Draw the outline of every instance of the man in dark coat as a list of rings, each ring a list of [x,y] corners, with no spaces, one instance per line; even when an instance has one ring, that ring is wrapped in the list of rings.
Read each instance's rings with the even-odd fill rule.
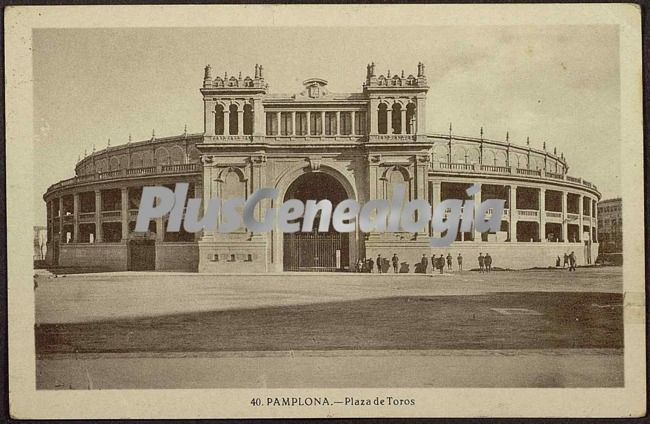
[[[394,271],[394,273],[398,273],[399,259],[396,253],[395,252],[391,260]]]
[[[481,251],[478,258],[479,268],[479,272],[482,273],[484,272],[484,258]]]
[[[438,263],[438,267],[441,275],[442,273],[443,275],[445,264],[445,258],[443,254],[441,254],[437,261]]]
[[[569,256],[569,271],[575,271],[576,269],[576,259],[574,251],[572,251]]]
[[[382,269],[383,262],[382,258],[380,254],[378,254],[377,259],[376,265],[377,267],[378,273],[381,274],[383,270]]]
[[[459,271],[462,271],[463,269],[463,258],[461,253],[459,253],[457,259],[458,267]]]
[[[428,265],[428,260],[425,253],[424,255],[423,253],[420,264],[421,270],[422,273],[426,273]]]
[[[447,266],[450,272],[451,270],[452,272],[452,265],[453,259],[450,253],[449,252],[446,258],[447,262]]]
[[[491,272],[492,259],[488,252],[486,254],[484,260],[486,272]]]
[[[371,273],[373,272],[374,264],[374,262],[372,258],[368,258],[368,272]]]
[[[569,256],[565,251],[564,256],[564,257],[563,268],[565,268],[569,265]]]

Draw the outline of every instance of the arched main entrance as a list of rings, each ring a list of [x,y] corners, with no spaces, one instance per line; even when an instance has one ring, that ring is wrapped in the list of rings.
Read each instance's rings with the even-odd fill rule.
[[[320,213],[314,222],[314,231],[309,233],[300,232],[283,234],[283,271],[302,271],[331,272],[350,268],[350,252],[349,233],[337,233],[331,225],[328,232],[317,232]],[[301,200],[304,204],[308,200],[320,201],[326,199],[332,203],[333,208],[342,201],[348,198],[346,190],[337,179],[328,174],[321,172],[312,172],[301,175],[290,185],[283,200],[296,199]]]

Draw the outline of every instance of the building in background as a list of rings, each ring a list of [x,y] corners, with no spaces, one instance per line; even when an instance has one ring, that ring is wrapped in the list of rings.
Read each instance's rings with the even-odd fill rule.
[[[413,272],[423,254],[461,253],[469,260],[489,251],[497,268],[520,268],[553,266],[557,257],[574,251],[580,265],[593,263],[598,254],[596,205],[601,196],[594,184],[567,174],[569,167],[564,156],[542,145],[534,149],[528,140],[523,145],[487,139],[454,135],[428,133],[426,126],[426,97],[430,87],[423,64],[419,63],[415,75],[402,73],[377,75],[375,64],[368,64],[361,92],[341,93],[331,91],[326,80],[311,77],[296,93],[279,94],[270,92],[261,66],[255,65],[254,77],[213,76],[211,66],[206,66],[201,91],[204,108],[204,132],[132,142],[94,152],[76,164],[76,177],[53,184],[44,195],[47,208],[49,242],[48,261],[53,264],[120,270],[187,270],[205,272],[349,271],[360,258],[399,255],[401,272]],[[468,199],[466,189],[477,182],[482,188],[473,200],[505,199],[500,231],[490,234],[463,232],[449,248],[431,249],[428,239],[441,236],[428,229],[417,233],[361,233],[358,228],[353,233],[254,233],[244,230],[227,234],[212,232],[197,234],[165,232],[166,217],[151,222],[147,233],[133,232],[142,186],[163,185],[173,188],[177,182],[190,183],[189,197],[218,198],[247,198],[258,189],[270,187],[280,190],[278,201],[263,203],[255,212],[260,219],[264,208],[289,199],[329,199],[333,205],[349,197],[362,204],[374,199],[390,199],[395,184],[407,185],[407,200],[424,199],[434,206],[447,199]]]
[[[34,242],[34,246],[33,261],[41,261],[45,260],[46,256],[47,248],[47,226],[33,226],[34,233],[34,237],[33,242]]]
[[[600,244],[600,253],[604,255],[607,254],[622,254],[623,250],[623,232],[622,209],[622,198],[614,198],[600,201],[597,206],[598,214],[598,237]]]

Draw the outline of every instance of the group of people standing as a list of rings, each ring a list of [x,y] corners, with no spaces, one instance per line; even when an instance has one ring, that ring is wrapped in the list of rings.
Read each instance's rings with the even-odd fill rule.
[[[570,254],[564,253],[563,263],[562,268],[566,268],[567,266],[569,267],[569,271],[575,271],[576,269],[576,264],[577,262],[576,257],[574,251],[570,251],[572,252]],[[560,267],[560,256],[558,256],[556,260],[556,267]]]
[[[479,272],[481,273],[485,272],[489,272],[488,273],[492,271],[492,257],[487,252],[484,257],[481,251],[478,257],[479,268]]]
[[[400,271],[400,260],[396,253],[389,259],[385,258],[378,254],[375,260],[368,258],[359,259],[356,265],[356,272],[367,273],[371,273],[376,272],[380,274],[389,272],[392,266],[393,273],[408,272],[408,267],[406,271]],[[449,252],[447,255],[441,254],[437,257],[435,253],[429,258],[424,253],[415,271],[417,273],[427,273],[430,264],[434,273],[436,269],[443,275],[445,267],[450,271],[453,271],[453,257]],[[484,256],[482,252],[478,255],[479,272],[492,272],[492,258],[487,252]],[[463,257],[460,252],[456,258],[457,267],[458,271],[463,271]]]
[[[441,275],[444,271],[445,265],[451,272],[453,269],[453,257],[449,252],[446,257],[441,253],[438,257],[434,254],[430,257],[430,262],[426,255],[427,254],[423,254],[420,262],[420,273],[427,273],[427,269],[430,263],[432,267],[433,273],[437,269]],[[456,259],[457,261],[459,271],[463,271],[463,259],[462,254],[459,253]]]

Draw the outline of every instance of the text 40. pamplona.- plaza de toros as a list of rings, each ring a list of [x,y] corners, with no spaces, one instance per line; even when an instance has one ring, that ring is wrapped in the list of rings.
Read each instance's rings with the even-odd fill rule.
[[[523,268],[554,265],[557,257],[573,250],[580,265],[593,263],[598,253],[596,205],[601,196],[596,187],[582,178],[569,176],[566,158],[552,151],[515,143],[454,135],[426,132],[426,98],[429,88],[424,65],[419,63],[416,74],[379,75],[371,63],[360,93],[332,93],[324,79],[312,78],[295,94],[272,94],[263,76],[263,67],[256,65],[253,77],[215,76],[207,65],[201,91],[204,104],[204,132],[131,142],[92,153],[77,163],[74,177],[51,185],[43,197],[47,206],[48,262],[53,265],[116,270],[180,270],[206,272],[268,272],[302,270],[352,270],[359,258],[399,255],[402,272],[413,272],[423,254],[461,254],[469,259],[488,251],[500,268]],[[247,198],[259,188],[278,188],[280,196],[255,210],[260,218],[264,208],[289,199],[328,199],[334,205],[347,198],[363,204],[374,199],[391,199],[392,188],[405,183],[407,200],[424,199],[434,207],[445,199],[469,199],[466,189],[477,182],[481,191],[473,197],[477,204],[486,199],[505,199],[500,231],[494,233],[460,232],[451,247],[435,250],[430,247],[429,238],[441,236],[428,229],[418,233],[360,233],[317,232],[285,234],[281,232],[253,233],[243,228],[235,232],[166,232],[166,217],[151,220],[147,233],[134,231],[143,186],[165,186],[173,189],[177,182],[189,183],[189,197],[216,198]]]

